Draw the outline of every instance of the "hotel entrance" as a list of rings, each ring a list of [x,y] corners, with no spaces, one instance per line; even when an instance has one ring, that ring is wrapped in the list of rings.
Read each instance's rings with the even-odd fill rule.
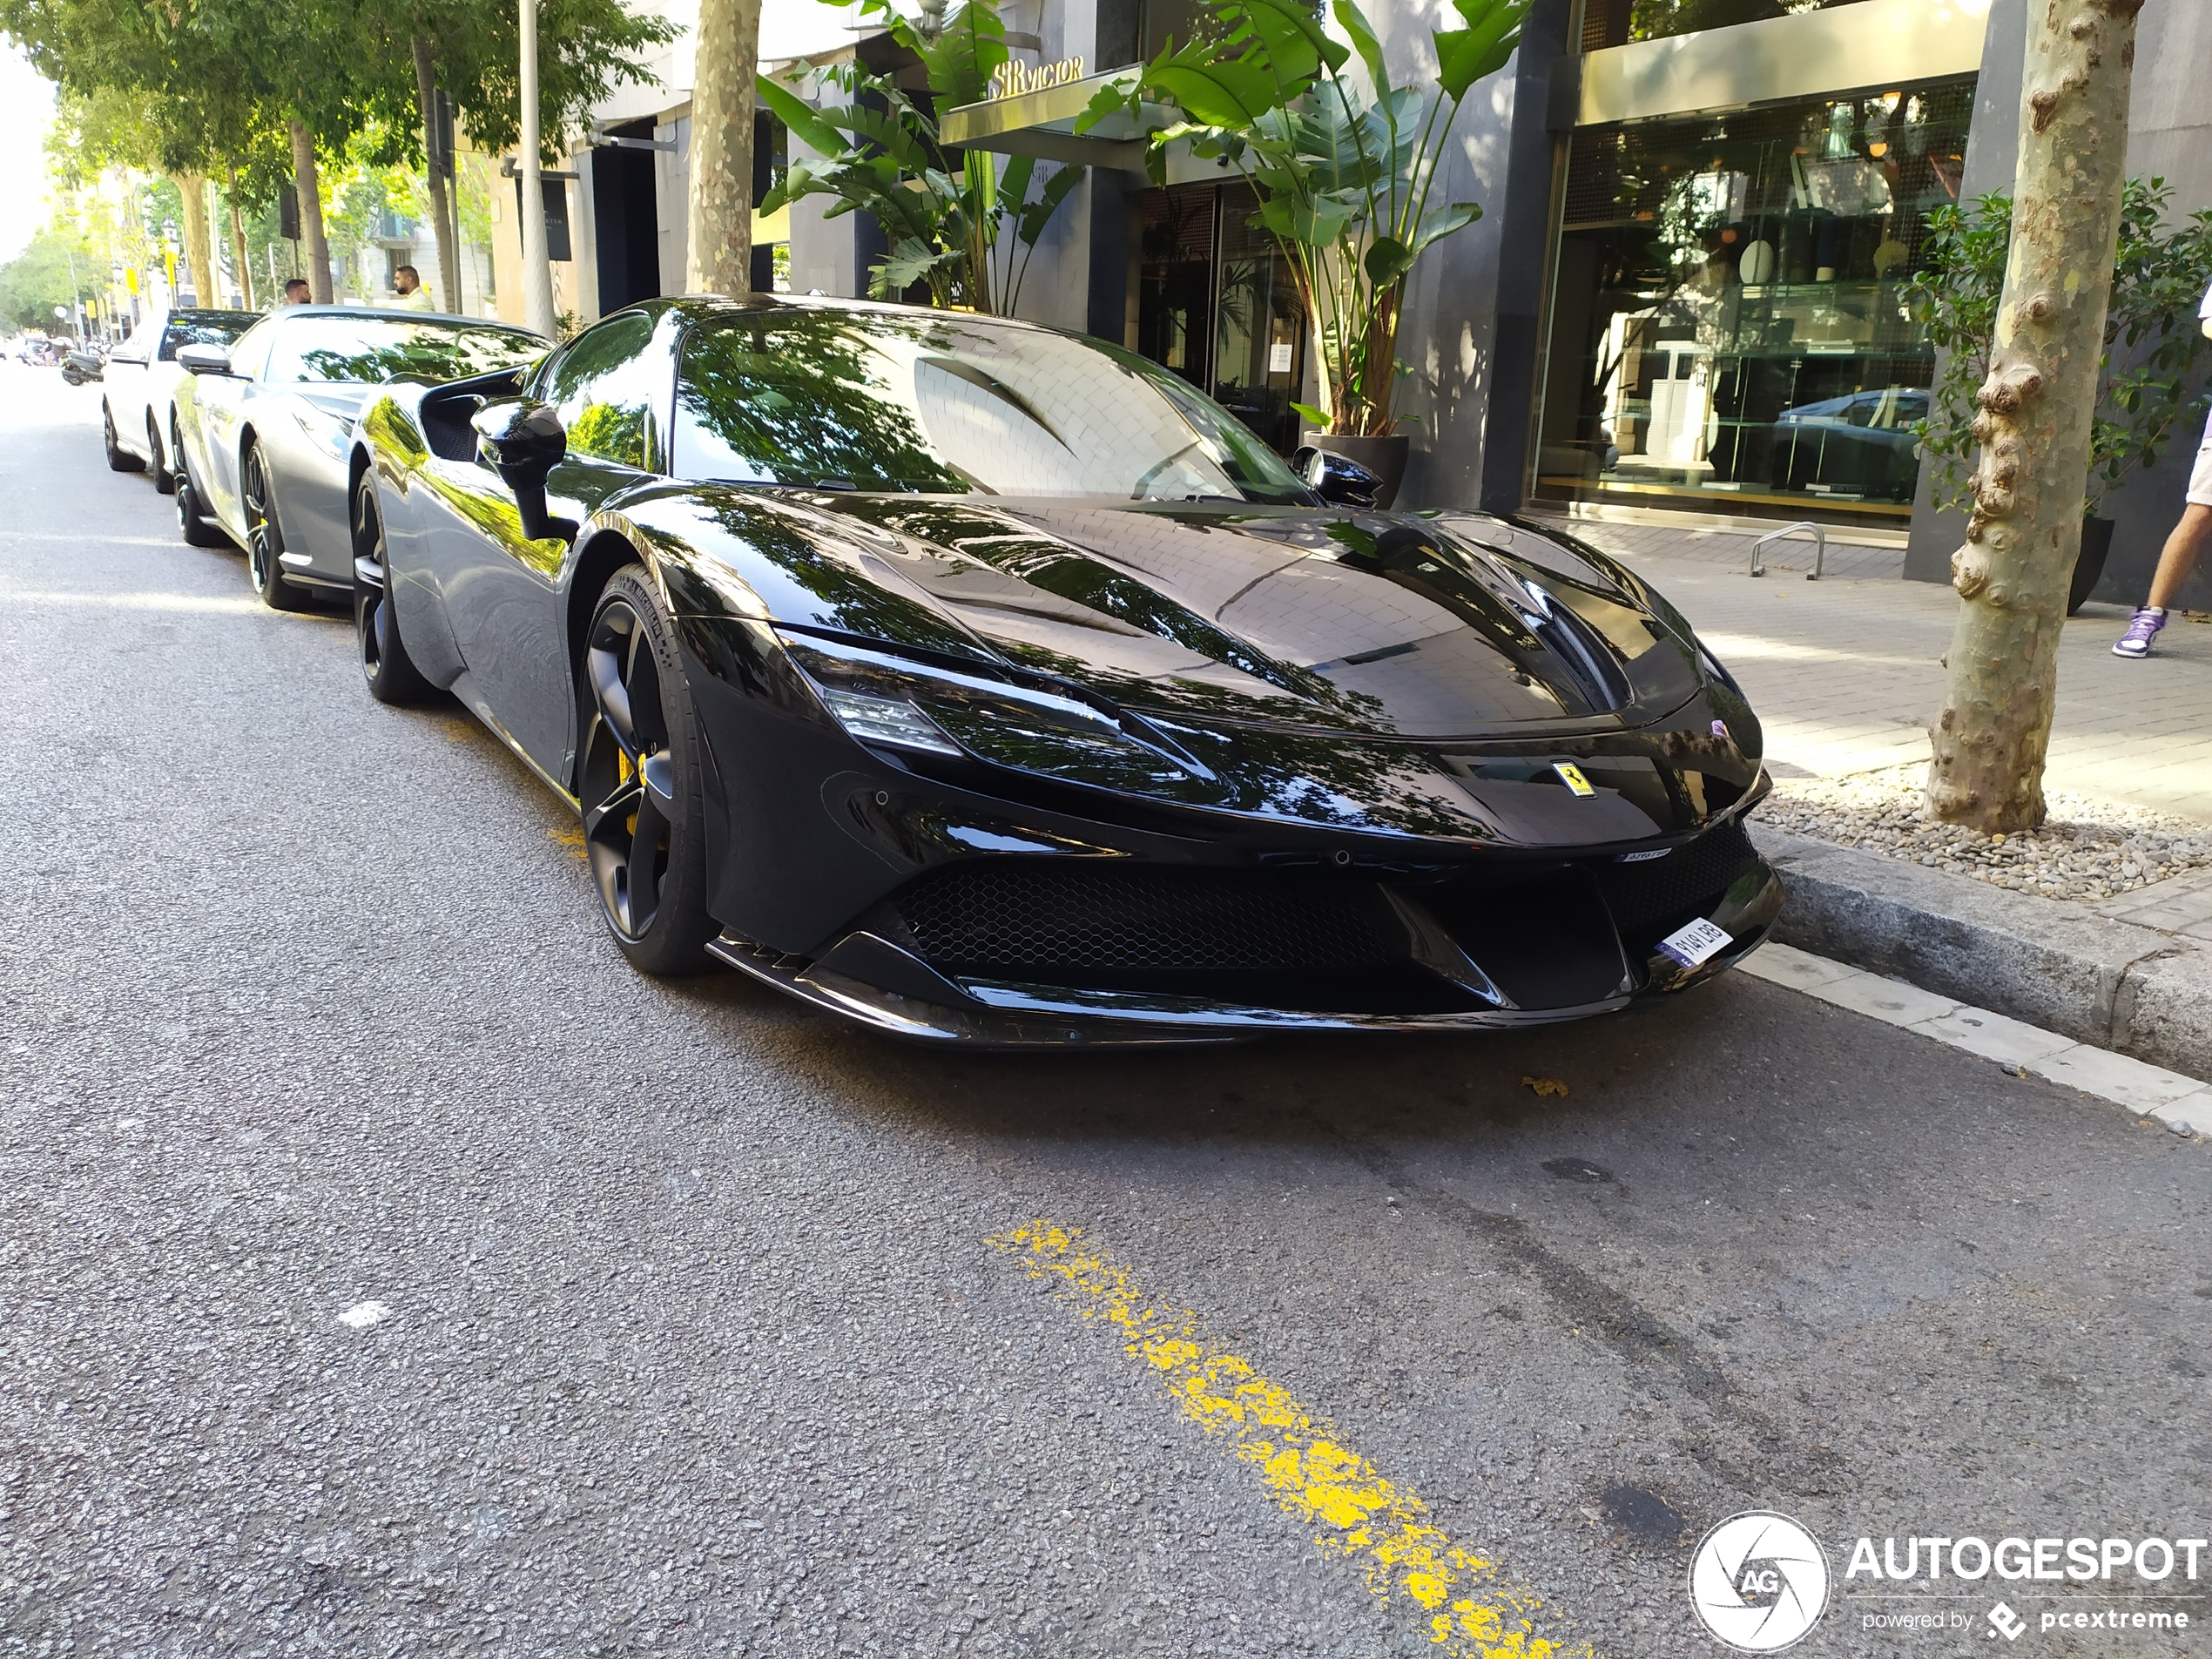
[[[1302,384],[1308,331],[1305,310],[1287,266],[1269,234],[1248,223],[1258,209],[1254,192],[1240,181],[1199,183],[1142,192],[1136,199],[1139,240],[1136,347],[1140,354],[1175,372],[1226,407],[1271,446],[1286,455],[1298,442],[1299,418],[1291,406]]]

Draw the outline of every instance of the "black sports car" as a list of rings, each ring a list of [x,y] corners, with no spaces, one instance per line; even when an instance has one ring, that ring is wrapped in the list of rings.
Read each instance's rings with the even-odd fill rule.
[[[839,300],[656,300],[604,320],[534,368],[375,394],[363,412],[352,462],[358,637],[370,690],[388,701],[448,685],[550,785],[576,802],[609,929],[638,968],[673,973],[720,959],[806,1000],[898,1035],[997,1043],[1194,1041],[1281,1028],[1477,1028],[1566,1020],[1673,993],[1716,974],[1764,938],[1782,895],[1741,821],[1765,790],[1759,725],[1734,683],[1667,603],[1614,561],[1550,529],[1469,513],[1385,515],[1355,504],[1372,479],[1316,455],[1300,475],[1180,378],[1116,347],[1020,322]]]

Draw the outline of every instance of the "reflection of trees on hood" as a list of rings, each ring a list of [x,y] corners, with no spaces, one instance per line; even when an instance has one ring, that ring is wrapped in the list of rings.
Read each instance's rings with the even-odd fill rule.
[[[970,486],[934,455],[911,411],[890,396],[863,334],[832,315],[801,315],[718,326],[687,347],[679,390],[680,418],[692,421],[748,472],[735,475],[806,485],[832,481],[862,488],[965,492]],[[925,344],[926,329],[908,327],[897,330]],[[887,333],[894,325],[872,318],[870,328]],[[698,470],[714,470],[718,460],[702,457]]]

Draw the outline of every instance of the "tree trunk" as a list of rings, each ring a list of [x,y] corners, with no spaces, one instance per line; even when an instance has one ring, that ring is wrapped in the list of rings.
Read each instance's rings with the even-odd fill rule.
[[[242,215],[237,200],[237,175],[235,166],[226,169],[227,187],[226,192],[241,303],[248,310],[256,308],[248,246],[244,231]]]
[[[426,159],[426,169],[439,265],[443,310],[457,314],[461,308],[456,238],[449,215],[448,181],[436,164],[434,109],[435,73],[430,45],[425,37],[416,33],[411,40]]]
[[[206,176],[196,172],[170,174],[182,199],[181,234],[199,306],[219,307],[211,241]]]
[[[757,70],[759,0],[701,0],[691,116],[686,285],[688,291],[742,297],[750,292],[753,170],[754,83]]]
[[[293,153],[295,186],[311,300],[317,304],[330,304],[333,298],[329,255],[320,199],[320,179],[313,136],[302,123],[293,118],[288,123]]]
[[[1981,447],[1966,544],[1952,556],[1953,584],[1962,599],[1949,657],[1946,701],[1935,729],[1927,799],[1936,818],[1993,833],[2033,828],[2046,816],[2041,785],[2054,707],[2059,638],[2080,533],[2103,334],[2121,208],[2136,17],[2143,0],[2085,0],[2063,7],[2054,2],[2032,18],[2010,248],[1988,375],[1979,392],[1974,433]]]

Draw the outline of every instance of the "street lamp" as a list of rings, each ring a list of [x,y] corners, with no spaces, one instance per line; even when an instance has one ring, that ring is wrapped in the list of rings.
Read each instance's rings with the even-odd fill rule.
[[[81,307],[81,293],[78,287],[72,252],[64,240],[64,248],[71,276],[72,292],[71,307]],[[81,344],[83,335],[80,314],[77,332]],[[57,307],[57,316],[66,315],[60,307]]]
[[[555,319],[542,173],[536,0],[518,0],[520,49],[520,182],[525,320],[530,328],[550,338]]]

